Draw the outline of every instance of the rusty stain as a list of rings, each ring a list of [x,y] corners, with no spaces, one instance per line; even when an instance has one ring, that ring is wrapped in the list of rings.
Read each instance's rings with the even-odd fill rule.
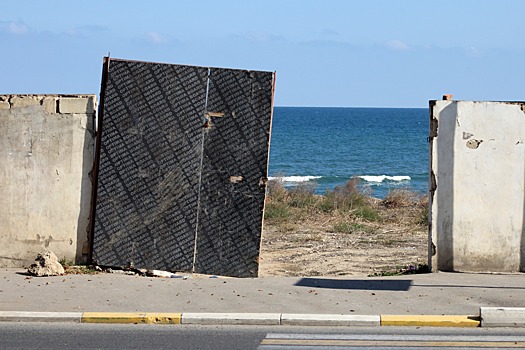
[[[467,141],[466,146],[469,148],[473,149],[477,149],[479,146],[483,141],[484,140],[479,140],[474,139]]]
[[[203,126],[204,128],[209,129],[213,127],[213,123],[212,118],[215,117],[225,117],[225,113],[223,112],[206,112],[205,116],[206,120],[206,121]]]
[[[258,185],[261,186],[259,187],[267,186],[268,180],[267,178],[261,178],[259,181]]]
[[[444,94],[442,98],[444,100],[451,101],[453,99],[453,95],[451,94]]]
[[[212,128],[213,124],[211,119],[212,118],[207,115],[206,116],[206,120],[203,126],[203,128],[208,129]]]
[[[521,107],[522,112],[525,113],[525,103],[522,103],[520,107]]]
[[[230,182],[233,183],[238,183],[244,180],[243,176],[230,176]]]
[[[473,134],[467,132],[463,132],[463,139],[466,140],[467,140],[474,136]]]

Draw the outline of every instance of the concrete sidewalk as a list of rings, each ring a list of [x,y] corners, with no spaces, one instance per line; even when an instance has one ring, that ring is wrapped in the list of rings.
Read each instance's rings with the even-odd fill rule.
[[[121,313],[138,313],[143,316],[147,313],[165,313],[170,318],[180,314],[183,321],[186,314],[188,320],[205,315],[230,314],[236,320],[243,314],[271,314],[273,319],[278,315],[280,321],[291,315],[316,315],[371,316],[389,319],[389,315],[397,317],[392,321],[401,320],[403,315],[413,318],[418,315],[431,316],[433,320],[439,320],[439,316],[459,315],[464,318],[479,320],[480,307],[498,309],[485,309],[508,319],[511,311],[512,325],[525,325],[520,308],[525,307],[525,274],[487,274],[441,273],[383,277],[269,277],[253,279],[219,278],[189,275],[189,278],[156,278],[103,273],[95,275],[71,275],[52,277],[27,277],[23,269],[0,269],[0,311],[7,312],[73,312],[75,317],[86,312]]]

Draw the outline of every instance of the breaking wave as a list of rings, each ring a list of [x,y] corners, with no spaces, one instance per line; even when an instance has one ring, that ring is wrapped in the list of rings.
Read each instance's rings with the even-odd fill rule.
[[[269,180],[280,180],[284,182],[296,183],[305,182],[313,180],[319,179],[323,176],[286,176],[282,177],[269,177]]]
[[[361,179],[367,182],[375,182],[380,183],[386,181],[398,182],[401,181],[408,181],[412,180],[410,176],[397,176],[377,175],[379,176],[371,175],[366,175],[362,176],[357,176]]]

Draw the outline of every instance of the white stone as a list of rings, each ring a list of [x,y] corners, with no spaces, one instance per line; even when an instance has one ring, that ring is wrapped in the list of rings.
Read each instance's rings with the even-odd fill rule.
[[[65,273],[63,266],[59,262],[57,256],[52,252],[48,251],[44,251],[38,255],[33,264],[29,267],[28,272],[29,274],[40,277],[47,276],[52,276],[61,275]]]
[[[174,273],[166,271],[158,270],[147,270],[146,274],[147,276],[156,277],[165,277],[170,278],[173,274]]]
[[[40,98],[37,96],[15,95],[17,96],[12,96],[10,99],[11,108],[20,108],[32,106],[39,106],[40,104]]]
[[[85,114],[91,114],[95,112],[95,97],[60,97],[58,103],[59,109],[59,113],[66,114],[72,114],[76,113]]]
[[[43,102],[44,109],[46,113],[51,114],[53,114],[57,112],[56,107],[56,102],[57,98],[55,97],[44,97]]]

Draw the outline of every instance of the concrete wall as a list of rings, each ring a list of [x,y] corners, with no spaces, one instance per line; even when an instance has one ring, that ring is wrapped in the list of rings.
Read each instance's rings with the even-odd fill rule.
[[[31,263],[39,252],[45,249],[53,251],[59,258],[79,262],[86,256],[91,192],[90,172],[93,164],[93,123],[96,107],[96,97],[92,95],[0,95],[0,267],[17,267],[26,266]]]
[[[431,128],[430,133],[431,193],[430,254],[429,262],[434,270],[457,271],[473,271],[510,272],[525,271],[525,229],[524,225],[525,149],[525,103],[450,101],[430,101]]]

